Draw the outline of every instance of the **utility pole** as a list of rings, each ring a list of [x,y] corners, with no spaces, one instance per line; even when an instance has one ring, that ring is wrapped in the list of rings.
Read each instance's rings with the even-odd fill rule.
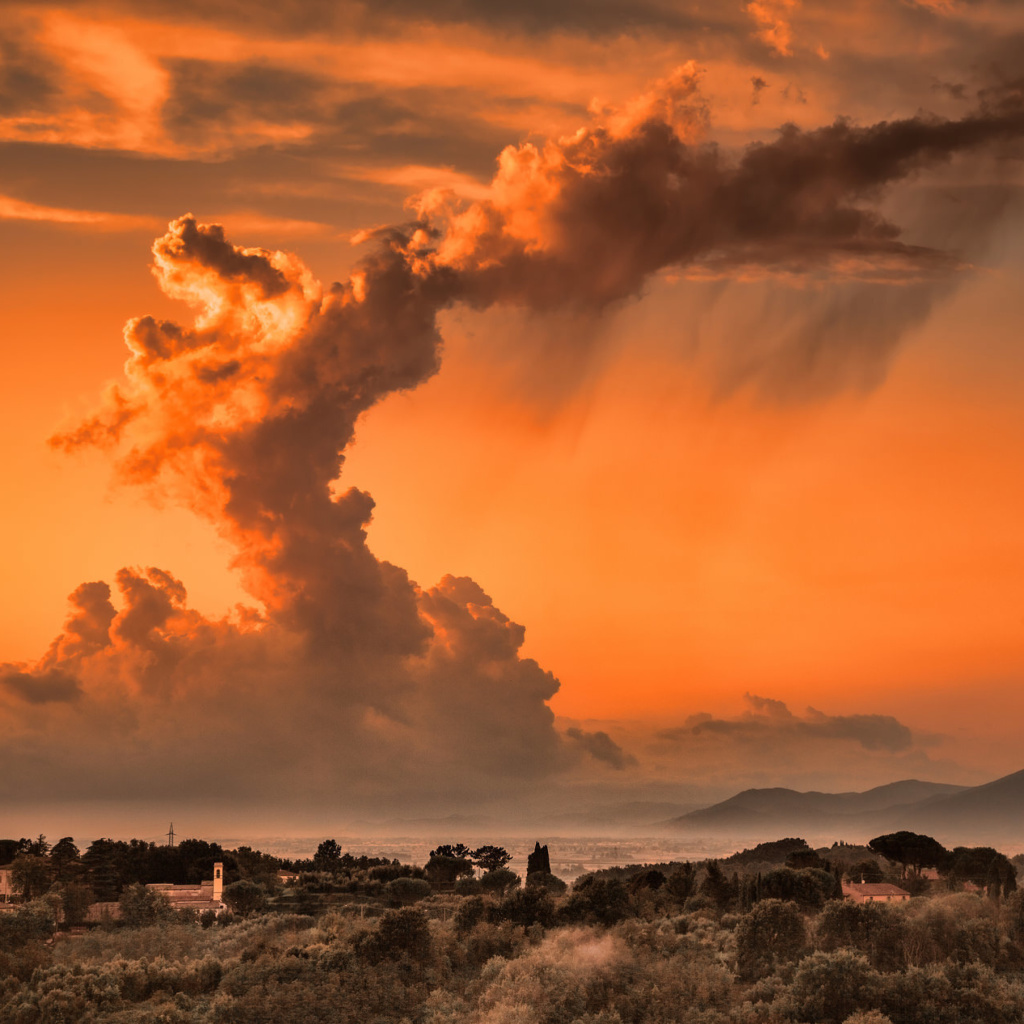
[[[174,842],[175,834],[173,828],[173,822],[171,822],[167,835],[168,839],[168,844],[170,847],[174,847]]]

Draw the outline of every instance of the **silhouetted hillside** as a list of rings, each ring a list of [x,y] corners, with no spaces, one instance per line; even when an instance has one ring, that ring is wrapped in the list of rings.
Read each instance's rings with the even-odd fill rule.
[[[938,795],[903,810],[900,819],[902,827],[934,834],[941,839],[945,836],[951,836],[958,840],[965,836],[992,842],[1024,836],[1024,769],[989,783],[950,794]]]
[[[794,831],[838,831],[850,836],[906,828],[934,832],[951,841],[966,841],[981,833],[987,838],[1007,838],[1019,831],[1024,836],[1024,771],[979,787],[967,787],[916,780],[904,780],[861,792],[830,793],[797,791],[784,788],[748,789],[722,802],[663,822],[662,827],[693,833],[742,833],[751,837],[783,834]]]

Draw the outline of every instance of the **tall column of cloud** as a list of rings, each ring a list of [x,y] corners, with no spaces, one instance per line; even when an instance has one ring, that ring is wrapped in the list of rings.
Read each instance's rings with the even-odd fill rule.
[[[324,291],[294,256],[232,246],[217,228],[183,216],[154,244],[155,272],[163,291],[196,307],[191,326],[145,317],[130,321],[124,333],[131,355],[124,380],[110,389],[98,414],[54,442],[68,449],[96,443],[113,448],[123,479],[173,495],[212,522],[233,545],[247,589],[261,604],[231,621],[207,621],[187,607],[184,587],[167,572],[122,570],[117,577],[122,607],[116,611],[105,583],[87,584],[76,591],[68,627],[33,671],[7,665],[1,679],[13,720],[24,720],[26,708],[65,697],[52,720],[94,737],[115,706],[125,708],[131,723],[121,753],[135,735],[143,748],[130,781],[145,792],[175,750],[189,749],[188,767],[199,776],[218,760],[246,765],[250,782],[260,775],[245,747],[277,749],[292,765],[274,771],[319,792],[339,788],[369,799],[392,787],[454,790],[466,778],[472,791],[501,779],[545,774],[565,760],[547,702],[559,685],[552,675],[518,654],[524,636],[473,582],[450,579],[422,592],[403,571],[372,556],[364,532],[374,504],[364,491],[334,488],[359,415],[387,393],[415,385],[436,371],[439,342],[434,315],[451,300],[449,271],[418,272],[407,235],[390,234],[346,282]]]
[[[331,494],[358,416],[386,393],[419,383],[435,371],[438,339],[433,320],[437,302],[401,255],[386,249],[363,265],[358,277],[325,293],[294,256],[235,247],[224,239],[222,230],[183,217],[154,246],[155,270],[163,291],[193,304],[198,312],[192,328],[147,317],[129,322],[124,335],[133,355],[126,365],[126,381],[110,394],[107,410],[90,423],[83,439],[76,431],[57,440],[62,444],[122,442],[121,475],[134,483],[171,489],[186,505],[213,521],[234,546],[247,588],[275,622],[306,633],[313,643],[403,654],[418,652],[426,635],[404,572],[375,559],[366,548],[364,528],[374,505],[370,496],[355,489]]]

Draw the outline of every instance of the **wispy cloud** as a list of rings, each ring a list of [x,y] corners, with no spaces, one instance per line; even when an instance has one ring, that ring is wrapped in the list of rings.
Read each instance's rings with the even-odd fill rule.
[[[5,195],[0,195],[0,219],[45,222],[55,224],[109,231],[125,231],[142,229],[151,230],[160,223],[158,218],[98,211],[67,209],[36,204]]]

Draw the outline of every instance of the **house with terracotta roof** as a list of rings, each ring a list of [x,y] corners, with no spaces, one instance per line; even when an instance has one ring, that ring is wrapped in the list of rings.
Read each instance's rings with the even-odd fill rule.
[[[895,885],[888,883],[864,883],[842,882],[843,897],[858,903],[875,902],[900,902],[911,899],[910,893]]]

